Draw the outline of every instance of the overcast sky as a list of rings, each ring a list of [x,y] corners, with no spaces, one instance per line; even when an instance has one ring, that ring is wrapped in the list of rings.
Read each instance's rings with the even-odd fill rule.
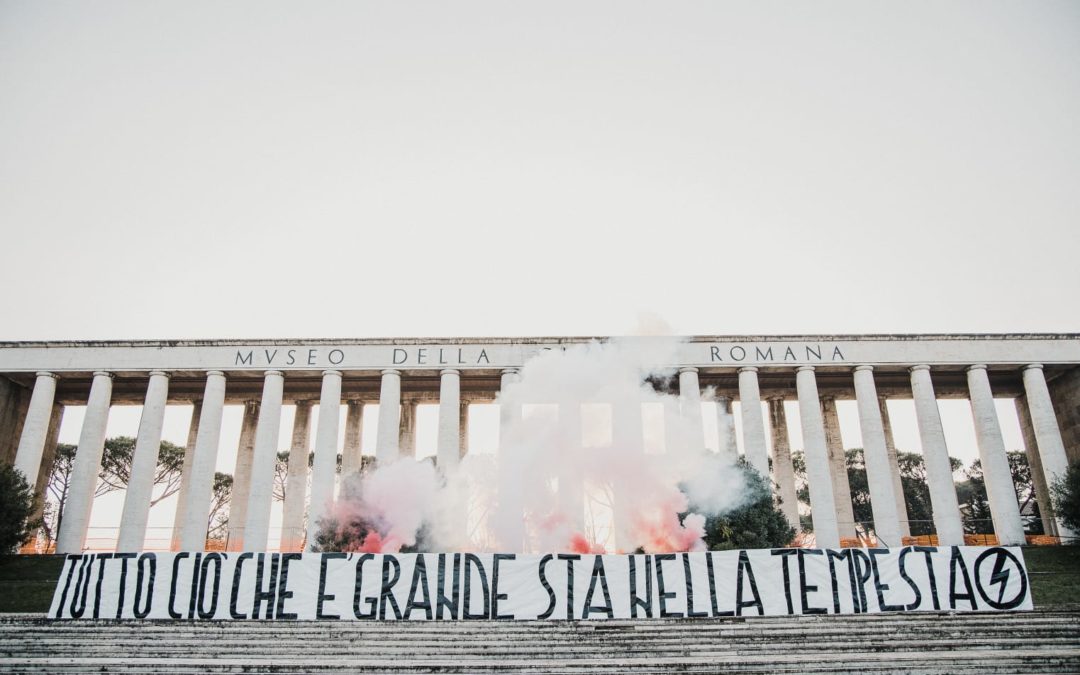
[[[0,339],[618,334],[630,331],[642,311],[656,313],[682,334],[1080,330],[1076,293],[1080,288],[1080,2],[380,2],[1,2],[0,7],[0,223],[3,233]]]

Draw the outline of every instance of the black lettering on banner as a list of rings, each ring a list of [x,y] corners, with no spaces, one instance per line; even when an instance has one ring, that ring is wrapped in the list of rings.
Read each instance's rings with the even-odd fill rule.
[[[256,576],[251,619],[259,619],[262,605],[266,603],[266,619],[272,619],[274,610],[279,566],[279,554],[270,554],[258,553],[256,557]],[[266,591],[262,591],[263,585],[265,555],[270,555],[270,572]]]
[[[850,550],[842,550],[827,549],[826,553],[829,569],[831,582],[833,606],[833,613],[839,614],[841,609],[838,580],[835,565],[835,561],[845,561],[849,578],[849,589],[852,596],[853,613],[860,613],[860,604],[858,600],[857,583],[854,569],[852,565]]]
[[[133,607],[133,613],[135,617],[140,619],[148,616],[151,610],[156,577],[156,553],[144,553],[139,558],[137,566],[137,573],[135,595]],[[148,563],[149,572],[146,587],[146,597],[145,604],[140,608],[143,593],[144,569],[144,562]]]
[[[200,619],[213,619],[218,607],[223,561],[227,556],[219,553],[208,553],[203,559],[199,576],[198,603],[198,615]],[[208,568],[212,562],[214,566],[213,581],[211,592],[211,604],[209,609],[205,609],[205,593]]]
[[[464,563],[463,614],[463,618],[467,620],[474,619],[486,619],[490,618],[489,610],[490,606],[490,595],[488,582],[485,569],[479,557],[474,554],[465,554]],[[484,611],[478,614],[470,613],[472,599],[470,586],[473,566],[477,569],[482,589]]]
[[[709,581],[710,599],[712,614],[713,617],[726,616],[734,616],[734,610],[726,610],[721,612],[718,607],[718,602],[716,590],[716,584],[713,557],[713,552],[706,552],[706,562]]]
[[[348,558],[348,554],[340,552],[331,552],[329,553],[322,553],[320,559],[320,572],[318,586],[316,609],[316,620],[323,620],[340,619],[340,615],[325,613],[324,608],[326,602],[336,600],[336,595],[325,593],[328,568],[328,563],[332,560],[340,560]]]
[[[740,550],[737,571],[736,594],[736,616],[742,616],[742,611],[744,607],[756,607],[759,615],[764,615],[764,608],[757,587],[755,578],[746,550]],[[752,599],[747,601],[743,600],[744,573],[752,594]]]
[[[546,576],[545,571],[545,566],[555,558],[552,554],[546,554],[540,560],[538,566],[538,576],[541,584],[549,596],[549,604],[545,611],[537,616],[538,619],[547,619],[553,614],[556,603],[556,596]],[[634,589],[633,586],[633,557],[631,557],[631,597],[633,598]]]
[[[582,619],[589,619],[592,612],[604,613],[609,618],[614,618],[612,603],[608,587],[602,555],[595,555],[593,568],[582,614]],[[592,604],[592,601],[598,580],[600,584],[601,592],[603,593],[605,604],[597,606]]]
[[[75,569],[78,565],[82,556],[77,554],[67,554],[65,562],[67,566],[67,573],[64,584],[62,588],[59,602],[57,607],[56,618],[63,618],[65,604]]]
[[[190,557],[190,553],[185,552],[177,553],[173,560],[169,595],[167,609],[169,616],[174,619],[182,619],[184,616],[175,610],[175,603],[177,587],[177,583],[179,580],[179,569],[181,562],[185,559]]]
[[[515,614],[499,614],[499,600],[508,600],[508,594],[500,594],[498,590],[499,583],[500,565],[502,561],[516,560],[516,554],[493,554],[493,561],[492,584],[492,607],[491,614],[492,618],[498,620],[515,618]]]
[[[126,586],[127,573],[128,569],[127,567],[128,561],[137,557],[138,553],[116,553],[113,557],[121,562],[121,570],[119,582],[117,607],[115,619],[122,619],[122,612],[124,605]]]
[[[659,599],[659,614],[661,618],[683,618],[683,612],[669,612],[667,609],[667,600],[672,599],[676,597],[676,592],[665,592],[665,584],[663,576],[663,562],[668,561],[672,561],[676,559],[675,554],[660,554],[654,556],[656,573],[658,597]]]
[[[796,555],[800,549],[776,549],[771,551],[772,556],[781,556],[783,581],[787,611],[788,615],[794,615],[794,610],[791,589],[790,573],[789,566],[789,559],[792,555]],[[803,605],[805,606],[806,602],[804,598]]]
[[[937,547],[929,546],[915,546],[913,550],[923,553],[927,570],[934,610],[940,610],[941,608],[938,596],[938,591],[932,556],[937,551]]]
[[[82,557],[73,595],[70,610],[70,614],[72,618],[81,618],[85,612],[93,562],[95,557],[93,553]]]
[[[870,580],[871,574],[870,558],[860,549],[848,549],[850,552],[852,565],[854,569],[857,584],[858,600],[862,613],[868,612],[868,603],[866,593],[865,584]]]
[[[248,560],[254,557],[254,553],[250,552],[245,552],[238,556],[233,572],[229,611],[231,619],[246,619],[248,615],[238,612],[237,607],[242,575],[243,564]]]
[[[298,616],[294,613],[287,613],[284,606],[287,599],[293,598],[294,593],[287,588],[290,561],[301,560],[302,554],[293,552],[295,553],[286,553],[281,555],[281,569],[278,584],[276,605],[275,618],[285,620],[296,620]]]
[[[189,592],[189,600],[188,619],[194,619],[196,608],[199,589],[199,582],[200,578],[202,553],[196,553],[194,559],[192,569],[192,577]]]
[[[400,563],[394,555],[384,554],[382,563],[382,579],[379,600],[379,620],[386,620],[386,610],[388,604],[392,607],[394,618],[399,620],[402,618],[399,607],[393,594],[393,589],[400,578]],[[393,577],[390,576],[391,566],[393,570]]]
[[[976,601],[975,594],[967,568],[962,556],[960,548],[954,545],[951,549],[949,590],[950,588],[950,608],[956,610],[958,600],[965,600],[969,602],[972,610],[977,610],[978,606]],[[957,573],[958,569],[961,573],[964,586],[966,592],[960,593],[956,592]]]
[[[694,610],[692,577],[689,557],[689,553],[684,552],[682,555],[687,601],[687,617],[692,618],[698,618],[708,616],[708,611],[703,611],[699,612]]]
[[[442,619],[444,609],[448,610],[450,620],[459,618],[458,613],[460,593],[459,586],[461,554],[456,553],[452,555],[453,564],[452,569],[451,596],[445,596],[445,570],[446,554],[439,554],[438,561],[438,573],[437,596],[436,619]]]
[[[820,549],[798,549],[798,567],[800,586],[800,591],[801,611],[805,614],[827,614],[827,608],[810,606],[808,596],[811,593],[818,591],[818,586],[807,583],[807,578],[805,566],[805,556],[810,555],[823,555],[824,551]]]
[[[424,554],[416,554],[404,618],[407,620],[411,618],[411,614],[414,609],[423,609],[427,620],[432,620],[432,606],[427,578],[425,558]],[[418,590],[422,592],[423,602],[417,600]]]
[[[631,618],[638,618],[637,611],[640,606],[647,618],[653,618],[652,603],[653,599],[652,586],[652,556],[644,556],[645,562],[645,571],[644,575],[646,587],[645,598],[640,598],[637,591],[636,574],[636,565],[637,555],[630,555],[629,560],[629,578]]]
[[[364,564],[375,558],[374,554],[366,553],[358,558],[356,566],[353,600],[353,610],[355,619],[370,620],[376,619],[378,600],[376,597],[362,598],[362,588],[363,568]],[[366,613],[361,611],[360,606],[362,600],[369,605],[369,609]]]
[[[974,567],[975,585],[984,601],[993,608],[999,610],[1013,609],[1021,604],[1027,595],[1027,577],[1023,565],[1007,548],[995,547],[986,550],[977,557]],[[1000,585],[997,600],[993,599],[984,589],[980,569],[982,565],[990,556],[994,556],[994,561],[988,581],[989,585]],[[1012,567],[1016,567],[1015,571],[1020,580],[1020,587],[1016,596],[1008,601],[1004,600],[1004,595],[1008,588],[1008,581],[1012,572]],[[1013,563],[1007,566],[1009,562]]]
[[[574,617],[574,563],[582,558],[579,554],[558,554],[558,560],[566,560],[567,566],[566,586],[567,594],[566,618],[571,621]]]
[[[905,607],[901,605],[886,604],[884,597],[884,592],[889,590],[889,585],[881,581],[877,558],[882,555],[888,555],[889,549],[874,548],[869,550],[874,584],[878,603],[879,610],[885,612],[891,612],[902,611]]]
[[[104,569],[106,561],[112,559],[114,554],[110,553],[97,554],[98,568],[98,574],[95,589],[94,605],[92,617],[95,619],[100,618],[101,599],[101,595],[104,577]]]
[[[921,603],[922,597],[921,591],[917,583],[907,574],[905,557],[914,550],[912,547],[906,547],[900,551],[898,558],[898,566],[899,574],[911,588],[914,594],[914,601],[904,606],[905,610],[910,611],[918,608]]]

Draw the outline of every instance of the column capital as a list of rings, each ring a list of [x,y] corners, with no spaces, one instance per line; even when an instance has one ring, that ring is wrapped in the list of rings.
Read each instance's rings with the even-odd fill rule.
[[[216,376],[225,377],[225,372],[218,370],[211,370],[206,372],[206,377]]]
[[[766,401],[778,401],[783,402],[786,398],[781,394],[773,394],[775,395],[770,395],[766,397]]]
[[[460,375],[460,371],[456,369],[444,369],[440,371],[440,375]]]
[[[101,377],[107,377],[111,379],[115,377],[113,373],[106,371],[96,371],[92,373],[94,378]]]
[[[1023,370],[1041,370],[1045,367],[1040,363],[1033,363],[1027,365],[1023,367]]]
[[[509,368],[503,368],[501,372],[504,375],[510,375],[520,373],[518,368],[511,367]]]
[[[321,372],[324,377],[329,376],[335,376],[342,377],[342,372],[338,370],[332,369],[328,369]]]
[[[279,370],[268,370],[264,372],[264,376],[267,377],[277,376],[284,377],[284,373]]]
[[[856,366],[853,370],[856,372],[865,371],[874,371],[874,366],[866,364]]]
[[[696,373],[700,370],[696,367],[680,367],[678,371],[680,373]]]
[[[987,364],[974,364],[965,368],[965,372],[970,372],[974,370],[987,370]]]
[[[164,377],[169,378],[171,377],[171,373],[165,371],[159,370],[153,370],[149,372],[149,377]]]
[[[48,371],[39,371],[34,374],[38,377],[50,377],[57,380],[59,379],[59,375]]]
[[[816,367],[809,365],[803,365],[796,368],[796,373],[803,372],[814,372]]]
[[[308,399],[297,400],[293,401],[293,405],[299,407],[310,407],[313,403],[313,401]]]
[[[738,368],[737,373],[749,372],[756,373],[759,369],[754,366],[745,366]]]
[[[385,369],[381,371],[381,375],[385,376],[390,375],[396,375],[401,376],[401,371],[394,369]]]
[[[917,364],[919,365],[914,365],[909,368],[909,372],[922,371],[930,371],[930,366],[926,364]]]

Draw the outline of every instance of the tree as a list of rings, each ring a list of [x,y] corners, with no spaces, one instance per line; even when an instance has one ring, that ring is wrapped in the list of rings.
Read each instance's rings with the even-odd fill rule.
[[[231,500],[231,492],[233,484],[233,476],[225,473],[215,472],[207,525],[207,539],[224,539],[228,524],[228,506]]]
[[[0,469],[0,554],[13,553],[32,536],[39,524],[30,520],[33,510],[34,492],[25,479],[22,473],[12,466],[7,466]]]
[[[1066,526],[1075,532],[1080,532],[1080,460],[1071,463],[1065,475],[1058,477],[1051,485],[1055,514]]]
[[[48,543],[55,539],[61,524],[70,487],[73,465],[76,449],[75,445],[61,443],[57,445],[53,464],[50,471],[46,485],[46,501],[45,520],[43,529]]]
[[[964,473],[966,479],[957,483],[957,492],[963,520],[965,532],[975,534],[993,534],[994,528],[985,483],[985,479],[980,459],[975,459]],[[1043,529],[1029,463],[1026,453],[1019,451],[1008,451],[1007,456],[1014,490],[1019,508],[1024,517],[1026,532],[1032,534],[1043,534]],[[1031,515],[1024,514],[1027,510]]]
[[[788,523],[783,513],[774,503],[768,482],[744,460],[740,460],[736,466],[744,476],[748,497],[739,507],[720,514],[706,514],[704,542],[709,550],[721,550],[751,548],[776,548],[785,546],[791,542],[796,533]],[[689,505],[688,513],[700,512],[693,503]]]

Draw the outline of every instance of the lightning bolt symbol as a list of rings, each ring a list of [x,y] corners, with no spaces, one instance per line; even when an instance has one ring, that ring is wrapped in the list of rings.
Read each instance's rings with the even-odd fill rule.
[[[994,566],[989,579],[989,585],[1000,584],[998,603],[1002,602],[1010,574],[1010,570],[1004,568],[1006,560],[1006,556],[1002,555],[997,555]]]

